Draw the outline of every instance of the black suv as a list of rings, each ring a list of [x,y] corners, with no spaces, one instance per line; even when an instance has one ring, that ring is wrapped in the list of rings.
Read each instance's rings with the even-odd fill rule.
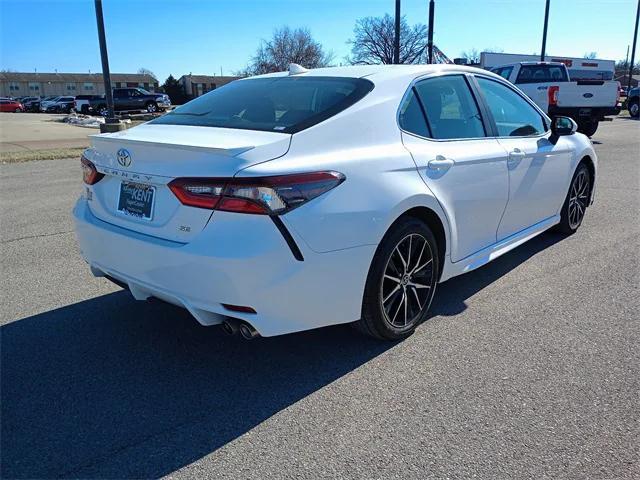
[[[171,105],[170,99],[166,94],[160,93],[151,93],[141,88],[113,88],[114,108],[115,112],[134,111],[144,111],[151,113],[162,111]],[[106,98],[103,96],[98,99],[89,100],[89,110],[103,116],[107,116],[107,111]]]

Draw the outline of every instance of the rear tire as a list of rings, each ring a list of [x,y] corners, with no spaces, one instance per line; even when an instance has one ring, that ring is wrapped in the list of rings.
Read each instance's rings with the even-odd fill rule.
[[[578,132],[582,133],[589,137],[593,136],[597,130],[599,125],[599,121],[589,120],[587,121],[583,121],[578,124]]]
[[[590,201],[591,185],[590,173],[586,165],[582,162],[576,170],[573,177],[564,203],[561,212],[561,221],[555,228],[556,231],[568,235],[575,233],[580,226],[584,218],[585,213]]]
[[[636,118],[640,117],[640,103],[638,100],[634,100],[629,103],[628,108],[629,113],[631,117]]]
[[[361,332],[379,339],[388,340],[401,340],[411,335],[417,327],[427,318],[429,308],[435,292],[440,267],[436,239],[426,224],[412,217],[406,217],[399,220],[385,235],[377,249],[368,274],[363,300],[362,315],[356,326]]]

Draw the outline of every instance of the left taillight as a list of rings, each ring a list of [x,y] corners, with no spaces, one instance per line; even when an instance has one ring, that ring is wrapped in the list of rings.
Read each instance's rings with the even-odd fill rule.
[[[253,214],[274,215],[280,215],[292,210],[338,186],[346,178],[343,174],[331,171],[322,171],[288,175],[253,178],[178,178],[169,183],[169,187],[182,204],[195,207],[232,212]]]
[[[93,185],[103,178],[105,174],[98,172],[94,164],[83,155],[81,157],[81,166],[83,173],[83,181],[88,185]]]

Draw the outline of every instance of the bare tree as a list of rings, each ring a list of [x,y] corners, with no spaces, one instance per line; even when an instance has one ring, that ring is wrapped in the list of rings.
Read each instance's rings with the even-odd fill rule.
[[[357,20],[354,29],[354,39],[350,39],[347,43],[351,45],[351,56],[346,59],[350,64],[392,64],[394,57],[394,43],[395,25],[394,18],[387,14],[383,17],[366,17]],[[409,64],[426,62],[428,34],[427,26],[423,24],[417,24],[410,28],[403,15],[400,24],[400,53],[399,64]]]
[[[461,52],[461,57],[467,59],[468,63],[475,64],[479,63],[481,58],[481,52],[494,53],[503,53],[503,49],[493,48],[486,48],[479,52],[475,47],[471,49],[466,51]]]
[[[140,68],[139,68],[137,73],[140,74],[145,75],[149,75],[155,79],[157,80],[157,78],[155,74],[150,70],[146,68],[142,67]]]
[[[461,52],[461,58],[465,58],[469,64],[476,64],[480,62],[480,52],[476,48],[472,48],[472,49]]]
[[[597,52],[593,51],[591,52],[585,53],[583,56],[584,59],[596,59],[597,57]]]
[[[318,68],[328,66],[333,58],[332,52],[325,52],[319,42],[314,40],[309,30],[305,28],[292,29],[288,26],[284,26],[274,31],[273,37],[269,40],[263,40],[246,68],[236,73],[244,76],[283,71],[288,69],[290,63],[295,63],[307,68]]]

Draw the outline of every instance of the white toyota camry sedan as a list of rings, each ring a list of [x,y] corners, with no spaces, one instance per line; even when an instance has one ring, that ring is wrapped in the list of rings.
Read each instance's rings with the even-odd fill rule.
[[[454,65],[360,66],[306,70],[293,64],[291,71],[238,80],[200,97],[151,122],[117,133],[96,135],[81,159],[85,188],[73,211],[81,251],[94,275],[105,277],[128,289],[136,300],[155,298],[184,307],[203,325],[221,324],[230,333],[239,332],[247,338],[276,335],[353,321],[363,332],[389,341],[405,337],[427,318],[437,284],[485,264],[553,226],[567,235],[577,230],[594,195],[598,161],[588,138],[576,132],[575,122],[565,117],[550,119],[513,85],[488,71]]]

